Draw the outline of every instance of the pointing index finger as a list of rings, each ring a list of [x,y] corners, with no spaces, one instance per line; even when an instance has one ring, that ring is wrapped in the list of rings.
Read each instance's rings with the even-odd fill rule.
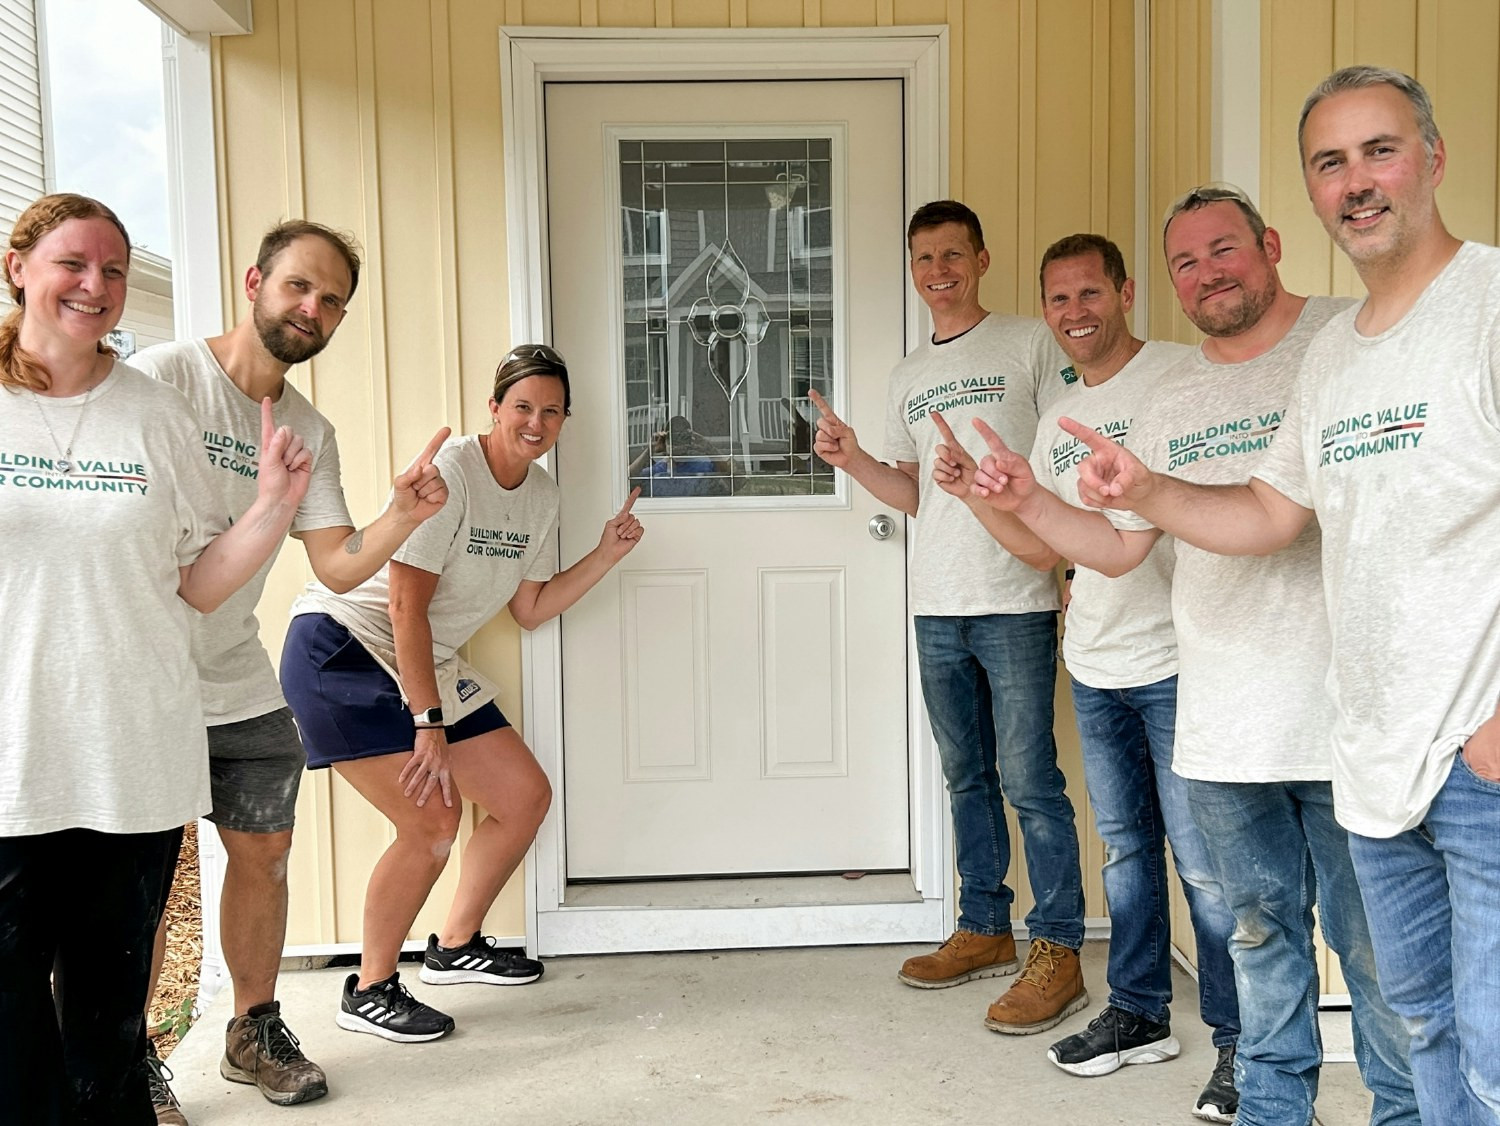
[[[946,445],[951,449],[960,447],[951,428],[939,411],[933,410],[929,416],[934,422],[938,428]]]
[[[1114,448],[1115,444],[1096,430],[1065,416],[1058,419],[1058,423],[1061,429],[1083,442],[1092,452],[1101,453]]]
[[[442,444],[451,436],[451,427],[442,427],[429,442],[418,457],[417,464],[429,464]]]
[[[265,450],[270,444],[276,429],[273,414],[272,400],[268,397],[264,397],[261,401],[261,450]]]
[[[617,519],[629,514],[633,505],[640,495],[642,489],[638,486],[632,489],[632,490],[623,506],[616,515]]]
[[[996,432],[983,419],[975,417],[971,422],[993,454],[999,455],[1011,452],[1008,447]]]
[[[836,423],[841,421],[821,394],[817,390],[809,389],[807,398],[818,410],[822,418]]]

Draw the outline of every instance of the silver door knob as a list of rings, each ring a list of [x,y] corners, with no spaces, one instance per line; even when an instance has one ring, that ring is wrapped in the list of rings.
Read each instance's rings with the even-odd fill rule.
[[[868,530],[873,539],[880,541],[886,540],[892,536],[896,527],[894,519],[888,514],[881,513],[872,517],[868,524]]]

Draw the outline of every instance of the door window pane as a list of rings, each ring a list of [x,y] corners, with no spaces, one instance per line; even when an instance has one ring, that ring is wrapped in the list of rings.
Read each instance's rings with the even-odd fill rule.
[[[745,140],[637,139],[619,143],[624,363],[628,476],[647,498],[701,498],[821,496],[834,494],[833,469],[811,452],[815,413],[806,400],[810,388],[832,398],[834,322],[833,285],[832,145],[826,137]]]

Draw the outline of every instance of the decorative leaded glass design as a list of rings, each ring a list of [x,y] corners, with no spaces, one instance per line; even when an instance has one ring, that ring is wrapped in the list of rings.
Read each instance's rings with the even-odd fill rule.
[[[833,469],[811,453],[814,412],[806,400],[809,387],[832,397],[834,334],[832,142],[825,138],[706,140],[637,139],[619,141],[626,423],[630,483],[655,499],[833,495]]]

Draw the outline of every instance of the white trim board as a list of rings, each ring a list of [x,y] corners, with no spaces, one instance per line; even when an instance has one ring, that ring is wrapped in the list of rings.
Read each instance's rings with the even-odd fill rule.
[[[786,80],[846,78],[897,78],[904,88],[906,199],[908,206],[948,195],[948,29],[934,26],[854,29],[574,29],[502,27],[499,34],[512,341],[550,339],[543,87],[551,81]],[[956,914],[951,834],[941,771],[923,707],[910,628],[907,642],[912,878],[922,903],[813,907],[674,910],[568,908],[564,905],[565,871],[560,627],[555,620],[522,637],[523,701],[527,741],[554,784],[554,801],[527,861],[527,932],[538,954],[837,943],[929,941],[945,937]],[[926,311],[908,287],[905,318],[908,347],[926,332]]]

